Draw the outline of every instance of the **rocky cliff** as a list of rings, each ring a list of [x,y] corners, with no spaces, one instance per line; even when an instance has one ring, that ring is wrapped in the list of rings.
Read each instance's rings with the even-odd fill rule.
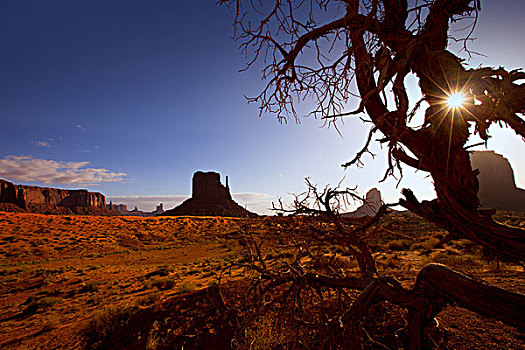
[[[11,182],[0,179],[0,203],[12,204],[26,211],[39,213],[46,212],[60,214],[68,213],[79,214],[89,214],[90,211],[97,215],[106,215],[110,212],[106,209],[105,198],[101,193],[91,192],[84,190],[68,190],[44,187],[20,185],[16,185]],[[68,210],[63,209],[68,208]]]
[[[192,197],[173,209],[167,211],[160,215],[171,216],[216,216],[239,217],[256,217],[257,214],[250,212],[239,205],[232,199],[228,183],[228,179],[226,176],[226,187],[220,181],[220,174],[215,172],[199,172],[194,173],[192,183]]]
[[[507,159],[493,151],[476,151],[471,153],[470,158],[473,169],[479,169],[480,173],[478,176],[479,186],[479,190],[478,195],[480,199],[482,207],[501,210],[518,211],[525,211],[525,190],[516,187],[513,169]]]

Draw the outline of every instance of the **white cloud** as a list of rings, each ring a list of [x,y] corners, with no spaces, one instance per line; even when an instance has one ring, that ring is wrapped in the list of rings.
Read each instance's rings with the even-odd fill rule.
[[[233,193],[232,195],[233,199],[239,203],[242,206],[249,210],[263,215],[272,214],[274,213],[270,209],[272,206],[272,201],[276,201],[276,198],[270,195],[263,193],[253,193],[247,192],[245,193]]]
[[[256,213],[262,215],[271,215],[275,214],[269,209],[272,207],[272,201],[276,201],[277,197],[264,193],[253,193],[248,192],[244,193],[233,193],[232,196],[235,201],[240,205],[244,207],[248,210]]]
[[[271,201],[273,197],[267,194],[263,193],[257,193],[246,192],[242,193],[236,193],[232,194],[232,197],[236,200],[249,203],[252,202],[257,202],[269,200]]]
[[[83,125],[81,124],[77,124],[76,127],[77,128],[83,131],[87,131]]]
[[[30,182],[40,182],[46,184],[64,184],[87,185],[92,185],[104,182],[113,182],[125,180],[127,174],[120,172],[113,172],[109,170],[101,168],[85,168],[90,162],[68,162],[40,159],[35,159],[29,156],[17,156],[9,155],[0,160],[0,176],[13,181]]]

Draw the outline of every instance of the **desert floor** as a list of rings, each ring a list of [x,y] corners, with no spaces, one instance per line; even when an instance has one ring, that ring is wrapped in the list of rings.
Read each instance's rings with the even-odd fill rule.
[[[279,240],[280,218],[241,219],[214,217],[167,217],[155,218],[76,216],[63,216],[0,212],[0,349],[73,349],[86,347],[86,332],[97,321],[103,322],[122,310],[133,310],[134,314],[143,315],[141,329],[131,332],[124,348],[173,348],[181,338],[174,316],[186,313],[186,320],[207,307],[208,300],[202,294],[209,286],[232,278],[225,270],[230,264],[246,259],[246,249],[240,237],[248,225],[257,236],[269,232]],[[522,266],[502,263],[499,268],[483,261],[468,242],[458,242],[439,249],[432,248],[445,233],[408,214],[396,214],[383,226],[384,232],[375,238],[374,249],[379,268],[385,273],[393,275],[404,285],[411,286],[421,266],[430,261],[440,262],[495,284],[521,293],[525,292],[524,270]],[[525,335],[515,329],[458,308],[450,307],[439,315],[440,326],[448,331],[445,339],[441,339],[441,348],[474,349],[525,349]],[[286,257],[286,252],[271,243],[267,248],[274,259]],[[516,225],[524,225],[525,219],[502,215],[502,219]],[[242,279],[242,270],[233,268],[234,279]],[[158,337],[171,338],[176,342],[168,346]],[[259,340],[253,342],[253,348],[266,348]],[[112,332],[105,327],[96,332]]]

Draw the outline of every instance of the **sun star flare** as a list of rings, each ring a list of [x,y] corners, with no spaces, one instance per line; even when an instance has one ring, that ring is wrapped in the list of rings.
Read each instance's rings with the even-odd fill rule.
[[[466,98],[464,94],[460,92],[454,92],[447,96],[446,103],[450,108],[457,108],[462,107],[464,103]]]

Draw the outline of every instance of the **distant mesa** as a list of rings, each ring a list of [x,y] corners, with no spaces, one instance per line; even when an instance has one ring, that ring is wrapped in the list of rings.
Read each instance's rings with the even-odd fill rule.
[[[44,187],[22,185],[18,185],[0,178],[0,210],[20,212],[28,212],[48,214],[83,215],[114,215],[111,211],[106,208],[105,200],[105,196],[100,193],[87,191],[83,189],[77,190],[68,190]]]
[[[188,199],[178,206],[173,209],[167,211],[160,215],[169,216],[213,216],[236,217],[257,217],[258,215],[249,211],[242,207],[234,201],[231,196],[228,181],[228,177],[226,177],[226,187],[220,181],[220,174],[215,172],[203,172],[199,171],[194,173],[192,183],[192,197]]]
[[[381,194],[379,190],[375,188],[373,188],[366,193],[365,199],[362,205],[354,211],[352,212],[342,214],[343,217],[354,217],[373,216],[375,215],[383,203],[381,198]]]
[[[479,169],[480,173],[478,176],[479,186],[478,194],[482,207],[510,211],[525,211],[525,190],[517,187],[515,181],[513,169],[507,159],[493,151],[476,151],[471,153],[470,158],[473,169]]]
[[[106,205],[109,210],[111,210],[119,212],[128,212],[128,210],[127,205],[123,204],[113,204],[113,203],[111,200],[110,203]]]
[[[118,213],[115,215],[126,216],[134,216],[151,217],[159,215],[164,213],[165,211],[163,208],[163,203],[157,206],[156,210],[151,212],[146,212],[140,211],[136,206],[133,211],[128,211],[127,205],[121,204],[114,204],[111,200],[110,203],[106,205],[108,209],[112,211]]]
[[[481,203],[481,207],[507,211],[525,211],[525,190],[517,187],[515,181],[513,169],[507,159],[491,150],[486,151],[477,151],[471,152],[470,156],[472,168],[480,171],[478,176],[479,186],[478,195]],[[345,217],[350,217],[373,216],[379,209],[382,203],[380,191],[374,188],[366,194],[365,202],[355,211],[341,215]]]
[[[159,203],[161,204],[157,206],[156,210],[150,213],[153,216],[159,215],[165,213],[165,211],[163,207],[163,203]]]

